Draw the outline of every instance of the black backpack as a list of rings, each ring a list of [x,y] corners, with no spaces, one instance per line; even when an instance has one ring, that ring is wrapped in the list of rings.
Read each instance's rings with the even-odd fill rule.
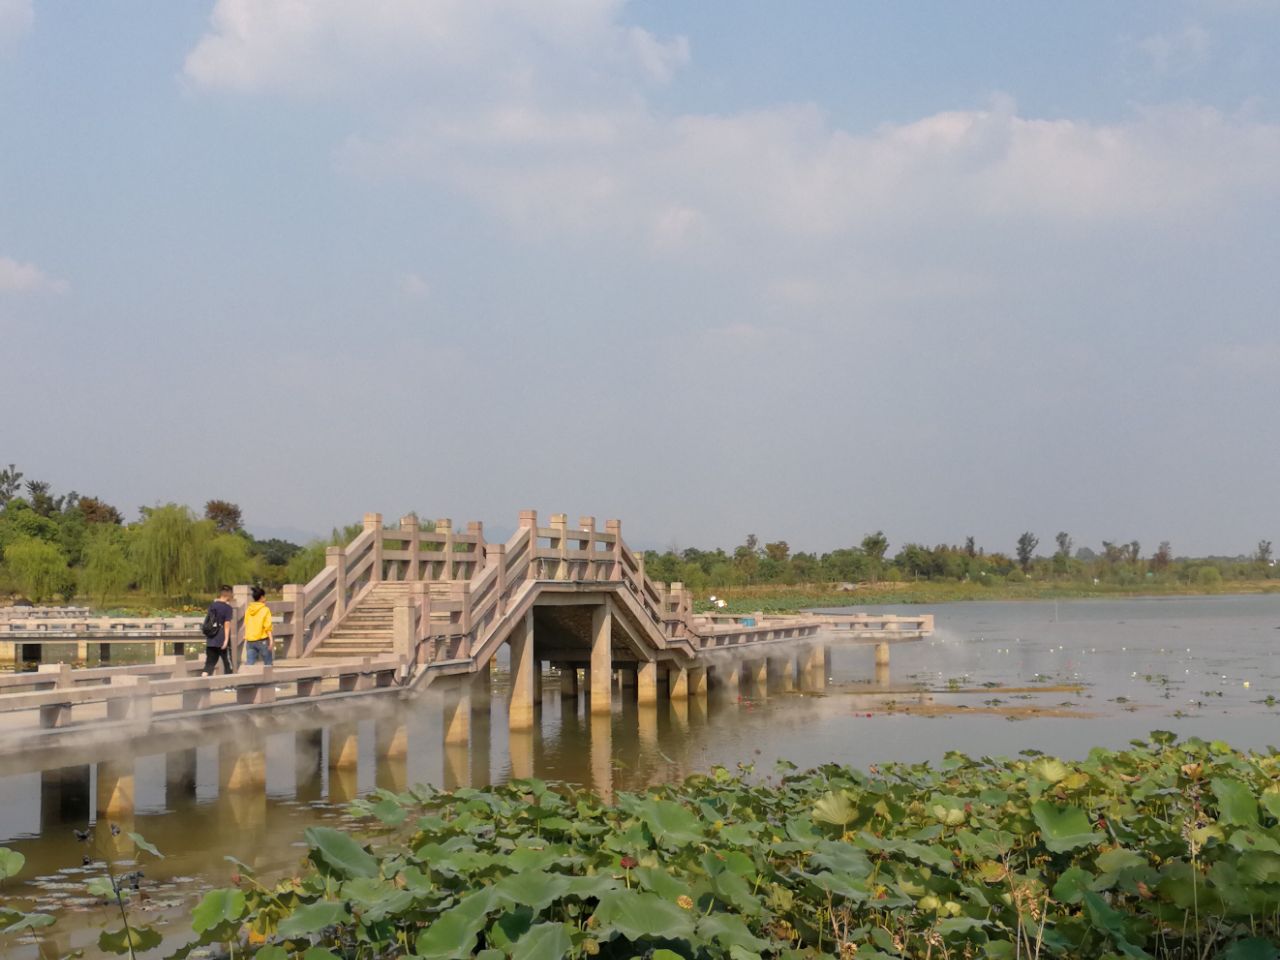
[[[212,604],[210,606],[200,628],[202,634],[208,639],[214,639],[221,633],[224,621],[219,618]]]

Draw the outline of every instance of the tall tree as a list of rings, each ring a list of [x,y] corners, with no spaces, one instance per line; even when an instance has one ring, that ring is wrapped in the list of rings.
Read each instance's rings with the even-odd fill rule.
[[[108,597],[123,592],[133,579],[133,566],[130,562],[124,545],[122,533],[111,524],[97,524],[89,532],[86,537],[80,574],[80,588],[91,597],[97,597],[104,607]]]
[[[1168,568],[1172,561],[1172,555],[1171,546],[1169,541],[1161,541],[1156,551],[1152,556],[1151,561],[1152,570],[1158,573],[1162,572]]]
[[[21,488],[22,472],[18,470],[14,464],[10,463],[6,469],[0,471],[0,508],[6,505],[18,492]]]
[[[190,596],[203,585],[203,531],[188,508],[173,503],[146,510],[146,519],[135,529],[131,543],[131,555],[137,569],[140,585],[148,592],[168,597]]]
[[[1272,542],[1269,540],[1260,540],[1257,545],[1254,556],[1255,561],[1260,564],[1269,566],[1272,560]]]
[[[883,565],[883,561],[889,545],[887,538],[882,530],[877,530],[876,532],[866,535],[861,542],[861,548],[867,557],[871,581],[876,583]]]
[[[1070,556],[1073,544],[1072,539],[1066,531],[1061,531],[1056,534],[1055,539],[1057,546],[1057,553],[1065,558]]]
[[[776,541],[777,542],[766,543],[764,548],[766,556],[770,559],[780,563],[785,563],[790,554],[789,545],[786,540]]]
[[[206,519],[213,522],[218,532],[225,534],[235,533],[241,530],[243,526],[241,509],[238,505],[227,501],[214,499],[206,502],[204,515]]]
[[[123,516],[117,508],[96,497],[81,496],[78,501],[78,508],[88,524],[108,524],[118,526],[123,524]]]
[[[59,593],[70,593],[70,575],[66,557],[55,544],[32,538],[23,538],[7,546],[3,553],[6,565],[28,598],[38,603],[48,599]]]
[[[964,549],[965,554],[970,558],[975,558],[977,554],[975,537],[971,535],[966,537]]]
[[[1020,535],[1018,539],[1016,552],[1019,564],[1024,574],[1029,571],[1034,552],[1040,542],[1032,532],[1028,531]]]

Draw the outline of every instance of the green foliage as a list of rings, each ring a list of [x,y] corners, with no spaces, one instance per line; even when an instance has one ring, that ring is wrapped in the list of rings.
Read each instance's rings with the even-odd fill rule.
[[[221,584],[244,583],[251,579],[253,566],[249,553],[250,544],[244,537],[232,534],[216,534],[204,542],[203,559],[204,574],[202,584],[205,591],[214,591]]]
[[[191,596],[204,585],[203,552],[205,527],[198,523],[189,508],[171,503],[145,511],[145,519],[131,532],[130,551],[142,588],[154,594],[172,597]]]
[[[290,558],[287,564],[285,573],[287,581],[291,583],[306,584],[325,567],[325,544],[315,543],[301,549]]]
[[[371,843],[328,828],[309,830],[311,872],[271,885],[243,878],[240,890],[209,893],[194,915],[202,943],[231,940],[245,927],[270,941],[258,955],[579,958],[897,957],[1181,958],[1185,956],[1266,957],[1280,930],[1280,754],[1240,754],[1225,746],[1158,733],[1126,751],[1094,750],[1085,761],[971,758],[951,753],[941,764],[890,765],[871,775],[833,764],[762,785],[749,768],[737,777],[723,769],[606,803],[589,793],[553,790],[535,779],[486,790],[382,792],[352,805],[375,837]]]
[[[4,549],[4,560],[6,566],[22,591],[33,601],[42,602],[56,595],[71,593],[72,580],[66,558],[56,545],[37,539],[26,537],[11,543]]]
[[[231,534],[243,530],[242,513],[240,507],[236,504],[222,500],[211,500],[205,503],[204,518],[212,523],[219,534]]]
[[[1215,566],[1204,565],[1195,569],[1194,574],[1194,580],[1198,585],[1208,588],[1214,588],[1221,584],[1222,580],[1221,571]]]
[[[106,524],[95,524],[89,531],[86,537],[80,571],[80,589],[88,595],[99,598],[104,606],[108,596],[123,592],[134,579],[135,572],[126,550],[124,533],[120,528]]]

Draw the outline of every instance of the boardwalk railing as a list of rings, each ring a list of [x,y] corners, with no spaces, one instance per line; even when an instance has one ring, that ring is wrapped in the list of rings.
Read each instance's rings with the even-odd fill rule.
[[[191,676],[195,664],[176,658],[162,664],[93,670],[72,670],[67,664],[43,665],[38,672],[0,678],[0,714],[18,716],[17,722],[6,720],[5,744],[37,731],[71,727],[97,729],[104,723],[127,722],[130,727],[146,728],[157,720],[206,712],[209,708],[261,706],[277,703],[301,704],[395,686],[401,665],[398,658],[390,657],[347,662],[334,661],[299,667],[244,667],[237,675]],[[215,704],[215,693],[228,690],[235,694],[234,703]],[[22,714],[30,714],[31,722],[21,723]],[[79,716],[81,710],[89,710],[91,715]]]

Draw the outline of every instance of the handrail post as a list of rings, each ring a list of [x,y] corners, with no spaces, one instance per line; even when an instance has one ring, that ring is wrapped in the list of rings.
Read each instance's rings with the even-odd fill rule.
[[[608,519],[605,524],[606,532],[613,535],[614,539],[611,561],[610,580],[622,580],[622,546],[621,521],[617,519]]]
[[[333,619],[335,623],[345,615],[346,601],[346,583],[347,577],[345,548],[340,545],[326,548],[326,565],[335,568],[335,581],[334,585],[335,601]]]
[[[442,543],[444,558],[441,578],[445,580],[454,580],[453,559],[453,534],[451,518],[440,518],[436,520],[435,532],[443,536]]]
[[[486,565],[486,545],[483,530],[483,521],[469,521],[467,525],[467,533],[475,538],[473,549],[474,562],[471,571],[470,578],[473,579],[480,575]]]
[[[300,657],[305,649],[305,633],[306,591],[304,586],[293,584],[285,584],[282,589],[284,604],[290,609],[284,613],[292,628],[290,641],[285,656]]]
[[[519,527],[529,531],[528,563],[526,569],[526,579],[537,579],[538,561],[537,553],[538,535],[538,529],[537,510],[520,511],[519,520]]]
[[[498,616],[505,615],[507,603],[505,595],[507,587],[506,546],[502,544],[496,544],[487,545],[487,556],[497,567],[496,579],[497,601],[496,605]]]
[[[410,514],[401,518],[399,522],[400,531],[407,543],[409,557],[406,575],[406,579],[411,582],[419,582],[419,519],[414,515]]]
[[[366,532],[373,531],[374,535],[372,546],[373,559],[370,576],[370,583],[380,582],[383,578],[382,564],[383,552],[383,516],[379,513],[365,513],[363,519],[363,528]]]
[[[459,647],[459,657],[469,657],[471,649],[472,613],[471,588],[470,582],[462,581],[456,585],[457,595],[461,601],[461,625],[462,635]]]
[[[579,520],[579,528],[588,535],[583,541],[579,541],[580,545],[585,541],[588,560],[585,565],[585,579],[593,581],[601,579],[597,574],[595,552],[596,532],[595,528],[596,522],[595,517],[583,516]]]
[[[552,514],[549,522],[550,526],[555,533],[557,550],[559,555],[554,580],[568,580],[567,539],[567,514]]]
[[[235,611],[235,616],[232,622],[231,647],[231,659],[233,664],[238,666],[242,661],[242,653],[244,633],[243,623],[245,610],[251,601],[252,589],[249,585],[238,585],[233,586],[233,604]]]

